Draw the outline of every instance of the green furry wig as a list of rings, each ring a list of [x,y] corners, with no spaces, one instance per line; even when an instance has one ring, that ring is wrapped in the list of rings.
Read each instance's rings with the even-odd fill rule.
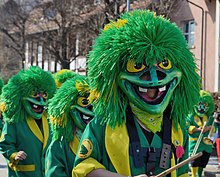
[[[71,141],[73,138],[74,123],[72,118],[70,116],[71,106],[72,106],[77,103],[77,98],[79,95],[82,96],[88,96],[90,92],[87,77],[80,75],[76,75],[76,76],[66,81],[60,88],[54,96],[49,102],[48,112],[53,134],[53,139],[57,139],[63,136],[67,141]]]
[[[31,66],[29,69],[20,71],[15,75],[10,78],[8,82],[3,88],[2,95],[3,99],[1,105],[1,109],[3,113],[4,120],[7,122],[11,122],[13,123],[17,122],[22,121],[28,117],[27,113],[22,103],[22,98],[27,97],[37,88],[45,90],[48,94],[48,98],[52,97],[56,89],[55,81],[54,80],[51,73],[47,72],[40,68],[36,66]]]
[[[66,69],[63,69],[57,72],[53,75],[54,78],[56,83],[56,87],[59,88],[60,88],[63,83],[67,80],[77,75],[76,74],[76,73],[70,70]]]
[[[92,50],[89,54],[88,63],[88,75],[90,82],[90,86],[92,91],[91,95],[91,99],[96,98],[94,109],[95,114],[102,119],[101,123],[106,123],[114,128],[117,124],[120,125],[126,120],[126,109],[129,103],[127,98],[116,82],[118,76],[121,71],[125,70],[126,64],[130,59],[135,58],[137,62],[144,63],[151,68],[159,59],[161,62],[164,57],[169,58],[174,68],[178,68],[182,73],[181,81],[175,89],[170,101],[171,111],[171,116],[175,123],[179,123],[184,126],[186,117],[198,100],[199,96],[200,82],[200,78],[196,72],[197,68],[195,63],[193,54],[189,51],[187,43],[182,34],[181,30],[174,24],[160,16],[156,16],[155,13],[149,11],[135,10],[135,11],[126,13],[119,19],[115,22],[111,22],[106,25],[104,29],[96,40]]]
[[[202,90],[200,90],[200,101],[206,103],[208,103],[208,108],[209,106],[208,112],[207,110],[206,114],[208,117],[211,116],[214,110],[214,101],[212,96],[210,92]]]

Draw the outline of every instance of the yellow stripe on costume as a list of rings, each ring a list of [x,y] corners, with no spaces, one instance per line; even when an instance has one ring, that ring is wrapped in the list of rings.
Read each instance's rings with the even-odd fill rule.
[[[78,140],[77,136],[74,136],[73,142],[72,140],[69,144],[69,145],[73,153],[76,154],[79,143],[79,138]]]
[[[84,177],[92,171],[96,169],[105,169],[105,167],[96,160],[92,158],[88,158],[86,159],[81,162],[74,168],[73,167],[72,173],[72,177]]]
[[[48,121],[46,117],[47,116],[43,114],[42,118],[43,128],[44,135],[43,144],[43,150],[44,150],[47,144],[47,143],[49,136],[49,130]]]
[[[28,118],[27,121],[27,123],[29,127],[35,136],[43,143],[44,139],[43,140],[43,136],[37,124],[33,118]]]
[[[9,168],[10,166],[11,170],[16,171],[35,171],[35,165],[13,165],[9,164]]]
[[[126,176],[130,176],[131,175],[129,157],[129,139],[127,130],[126,125],[124,122],[120,127],[118,126],[115,127],[115,130],[108,126],[107,125],[105,135],[105,140],[106,150],[113,165],[117,172],[118,173],[119,173]]]

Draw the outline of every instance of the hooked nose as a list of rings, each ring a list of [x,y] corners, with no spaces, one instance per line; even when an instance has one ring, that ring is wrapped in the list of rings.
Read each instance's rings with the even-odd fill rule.
[[[35,98],[37,101],[42,102],[40,101],[46,102],[46,98],[42,97],[43,96],[39,96]]]
[[[144,73],[143,74],[140,78],[142,80],[150,81],[155,82],[157,82],[164,79],[166,76],[166,74],[165,73],[161,71],[156,69],[157,68],[152,68],[148,70]]]
[[[92,111],[93,107],[91,104],[87,106],[87,109],[91,111]]]

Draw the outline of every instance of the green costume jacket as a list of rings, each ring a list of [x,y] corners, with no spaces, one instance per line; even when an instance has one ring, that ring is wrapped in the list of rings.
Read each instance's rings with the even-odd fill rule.
[[[134,165],[134,161],[133,156],[130,155],[129,147],[131,147],[126,125],[125,123],[121,126],[114,129],[110,128],[109,126],[101,125],[93,119],[87,126],[82,136],[75,161],[74,168],[72,172],[72,177],[84,177],[90,172],[95,169],[101,168],[127,176],[134,176],[147,173],[145,171],[145,165],[141,168],[136,168]],[[180,162],[188,158],[188,154],[187,131],[182,131],[179,126],[177,131],[173,126],[172,131],[172,143],[177,146],[180,145],[185,149],[185,153],[183,155],[181,159],[175,159],[173,152],[170,162],[170,166],[174,166],[175,164]],[[150,146],[142,130],[135,119],[135,125],[136,125],[141,146],[144,147],[149,147],[162,148],[162,143],[161,139],[156,133],[154,136]],[[171,177],[188,177],[188,164],[183,166],[176,171],[172,171]],[[159,168],[159,159],[158,157],[156,167],[156,174],[157,174],[165,170]]]
[[[28,119],[18,123],[5,123],[0,140],[0,151],[4,156],[7,162],[8,166],[8,177],[43,177],[45,170],[45,155],[47,147],[51,141],[51,137],[50,133],[49,126],[46,116],[43,115],[42,120],[42,126],[41,131],[37,124],[33,118],[28,118]],[[27,158],[25,160],[15,161],[14,158],[18,151],[23,151],[27,154]]]
[[[206,122],[207,122],[206,126],[211,126],[214,120],[214,118],[212,117],[203,116],[202,118],[198,118],[200,117],[194,114],[191,114],[191,115],[187,117],[187,124],[189,136],[189,152],[191,155],[193,151],[198,140],[198,138],[200,134],[200,132],[194,132],[193,134],[193,129],[196,128],[203,127],[205,121]],[[212,145],[208,145],[203,142],[203,138],[206,137],[208,137],[209,131],[204,133],[201,141],[199,145],[198,149],[196,153],[200,152],[205,151],[209,153],[213,152],[212,151]],[[213,133],[216,129],[216,123],[214,126]]]
[[[46,160],[46,171],[45,176],[48,177],[71,177],[72,168],[74,163],[76,151],[79,144],[79,141],[77,137],[75,135],[74,138],[69,144],[65,139],[52,141],[49,147],[48,147],[45,160]]]

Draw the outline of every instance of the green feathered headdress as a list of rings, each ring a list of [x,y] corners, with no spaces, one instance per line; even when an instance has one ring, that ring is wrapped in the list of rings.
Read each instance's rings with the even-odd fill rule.
[[[63,83],[67,80],[77,75],[76,74],[76,73],[71,70],[67,69],[63,69],[57,72],[53,75],[54,78],[56,83],[56,87],[59,88],[60,88]]]
[[[54,96],[49,102],[49,104],[48,113],[52,130],[53,134],[53,139],[57,139],[61,137],[62,136],[68,140],[66,141],[71,141],[73,138],[73,132],[74,126],[73,120],[70,116],[70,114],[71,106],[75,105],[77,101],[77,97],[80,95],[81,96],[88,96],[90,92],[87,77],[80,75],[76,75],[76,76],[68,80],[59,88],[57,92]]]
[[[15,75],[10,78],[8,82],[3,88],[2,95],[3,99],[1,105],[1,109],[3,113],[3,117],[6,122],[18,122],[23,120],[27,118],[27,113],[22,103],[22,99],[31,95],[32,91],[36,89],[36,88],[44,90],[48,93],[48,98],[52,97],[56,89],[55,81],[54,80],[51,73],[47,72],[40,68],[36,66],[31,66],[29,69],[20,71]]]
[[[170,59],[174,68],[178,68],[182,73],[182,78],[179,84],[174,91],[170,103],[172,109],[171,112],[172,119],[177,123],[184,124],[189,111],[192,111],[193,107],[197,102],[199,97],[200,79],[197,73],[197,67],[195,63],[193,54],[189,51],[187,43],[180,29],[174,24],[160,16],[156,16],[155,13],[149,11],[135,10],[136,11],[126,13],[119,19],[115,22],[110,22],[98,37],[92,50],[89,54],[88,63],[88,75],[90,82],[91,92],[91,97],[98,99],[94,107],[94,111],[97,116],[102,118],[102,123],[106,122],[110,126],[115,127],[117,123],[119,125],[126,120],[126,116],[125,112],[128,105],[128,99],[116,82],[118,76],[120,72],[125,70],[126,64],[129,59],[135,58],[138,63],[146,63],[150,67],[154,65],[158,60],[162,60],[165,56]]]

